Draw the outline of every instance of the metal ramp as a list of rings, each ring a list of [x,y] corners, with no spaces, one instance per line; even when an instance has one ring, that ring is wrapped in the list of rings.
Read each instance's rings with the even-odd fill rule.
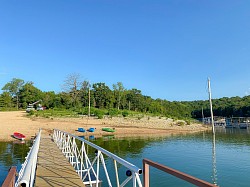
[[[142,170],[132,164],[102,148],[77,136],[58,130],[54,129],[53,138],[47,133],[41,134],[41,129],[39,132],[26,158],[18,175],[18,178],[15,183],[15,187],[31,187],[35,186],[39,187],[48,186],[57,186],[78,187],[85,186],[96,187],[101,186],[102,182],[100,174],[100,168],[103,168],[104,172],[104,176],[107,180],[108,186],[113,187],[112,183],[118,183],[114,186],[124,187],[126,184],[131,183],[133,187],[137,186],[142,187],[141,181],[139,176],[142,172]],[[104,156],[105,155],[114,162],[114,169],[109,168],[111,172],[115,175],[115,181],[111,181],[105,161]],[[125,180],[120,181],[118,173],[121,166],[127,168]],[[89,146],[96,149],[91,158],[88,157],[88,149],[85,148]],[[118,169],[117,163],[120,164]]]
[[[78,175],[75,170],[68,161],[52,140],[52,139],[49,135],[43,134],[40,141],[40,149],[39,147],[37,166],[36,175],[35,186],[37,187],[48,186],[55,186],[80,187],[85,186],[84,184]]]
[[[114,154],[100,147],[77,136],[55,129],[54,128],[53,138],[47,134],[46,134],[41,137],[41,129],[39,132],[25,160],[19,173],[17,181],[14,184],[16,169],[12,168],[5,180],[3,185],[7,187],[34,187],[32,186],[41,187],[49,186],[58,187],[56,186],[79,187],[85,186],[96,187],[101,186],[102,181],[99,179],[100,175],[100,167],[103,167],[107,182],[109,187],[113,187],[112,182],[117,184],[113,186],[123,187],[131,182],[129,186],[138,187],[143,187],[139,175],[143,173],[144,185],[145,187],[149,187],[149,165],[163,171],[197,186],[205,187],[213,187],[217,186],[187,174],[152,161],[147,159],[143,159],[143,168],[144,172],[139,168]],[[105,163],[104,155],[105,155],[114,162],[114,169],[112,169],[115,175],[115,181],[110,180],[108,169]],[[127,168],[126,174],[127,178],[122,182],[119,178],[119,168],[122,166]],[[96,149],[95,156],[90,160],[88,156],[88,151],[86,151],[86,145]],[[121,164],[118,169],[117,163]]]

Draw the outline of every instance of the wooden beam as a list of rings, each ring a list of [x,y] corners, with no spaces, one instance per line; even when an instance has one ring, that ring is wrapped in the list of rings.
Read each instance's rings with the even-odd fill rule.
[[[143,171],[144,177],[144,183],[145,187],[149,187],[149,168],[147,167],[151,166],[163,171],[181,179],[188,182],[200,187],[216,187],[216,185],[202,180],[194,177],[185,173],[179,171],[163,165],[152,161],[148,159],[143,159],[143,163],[144,173]]]
[[[14,187],[15,183],[16,173],[17,168],[16,170],[16,166],[12,166],[9,171],[7,177],[5,179],[3,185],[2,183],[2,187]]]

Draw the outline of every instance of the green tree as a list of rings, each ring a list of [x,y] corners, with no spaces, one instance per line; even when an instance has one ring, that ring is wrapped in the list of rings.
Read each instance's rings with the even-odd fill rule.
[[[117,108],[118,110],[120,109],[121,99],[123,97],[124,93],[125,90],[123,85],[122,82],[117,82],[117,84],[113,84],[114,96],[117,104]]]
[[[108,108],[113,105],[112,100],[112,92],[109,87],[104,84],[106,83],[96,83],[94,84],[93,85],[93,93],[95,101],[96,107],[101,108]]]
[[[62,92],[63,93],[59,93],[57,97],[55,99],[55,103],[56,101],[55,106],[58,107],[64,108],[68,109],[72,107],[72,99],[70,95],[68,93]]]
[[[2,89],[3,90],[10,93],[12,97],[15,97],[16,101],[16,106],[18,110],[19,106],[19,97],[20,91],[22,88],[24,84],[24,80],[16,78],[13,78],[11,81],[6,84],[5,85]]]
[[[139,111],[137,110],[143,108],[139,105],[141,105],[143,101],[143,97],[141,93],[141,90],[139,90],[134,88],[130,90],[129,89],[126,95],[127,100],[129,104],[128,103],[129,107],[129,110]]]
[[[91,101],[91,89],[90,91],[91,86],[89,82],[90,81],[85,81],[87,80],[83,81],[81,86],[80,93],[80,99],[82,103],[83,106],[86,107],[89,105],[89,98]]]
[[[24,108],[30,103],[32,103],[39,100],[43,99],[43,95],[44,95],[42,91],[37,88],[33,85],[35,83],[31,82],[27,82],[22,88],[20,91],[20,100],[22,103],[23,108]]]
[[[43,102],[43,106],[45,106],[47,108],[52,108],[56,107],[57,102],[56,97],[57,99],[57,96],[54,91],[48,91],[50,92],[45,92],[44,91],[42,100]],[[60,102],[60,99],[59,100]],[[60,107],[60,104],[59,105]]]
[[[1,102],[0,107],[4,107],[8,108],[12,107],[12,98],[9,92],[3,92],[0,96],[0,100]]]

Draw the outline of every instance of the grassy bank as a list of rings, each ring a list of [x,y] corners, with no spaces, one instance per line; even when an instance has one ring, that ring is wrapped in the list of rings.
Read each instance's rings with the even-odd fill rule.
[[[114,117],[130,119],[135,119],[141,121],[151,121],[151,119],[158,119],[167,120],[171,119],[174,123],[179,125],[180,126],[189,125],[192,123],[198,123],[195,120],[186,118],[187,119],[179,119],[163,116],[159,116],[148,113],[150,114],[148,114],[137,112],[125,110],[110,109],[110,110],[101,109],[91,108],[90,113],[91,117],[94,117],[98,119],[109,118],[114,118]],[[79,118],[88,116],[88,108],[76,109],[58,109],[54,108],[56,109],[49,109],[41,111],[32,111],[27,114],[29,116],[41,117],[46,118],[52,119],[55,118]]]

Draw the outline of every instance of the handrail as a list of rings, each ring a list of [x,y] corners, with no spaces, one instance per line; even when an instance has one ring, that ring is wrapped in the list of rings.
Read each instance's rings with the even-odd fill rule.
[[[109,157],[115,160],[126,167],[134,172],[136,172],[140,174],[142,174],[142,170],[136,166],[130,163],[114,154],[104,149],[103,148],[96,145],[95,144],[88,141],[75,135],[69,133],[56,129],[53,130],[58,131],[59,131],[63,133],[64,134],[69,135],[74,138],[84,142],[85,143],[94,148],[100,151]]]
[[[163,171],[181,179],[193,184],[200,187],[217,187],[217,185],[213,184],[210,183],[194,177],[185,173],[179,171],[166,166],[160,164],[152,161],[148,159],[143,159],[143,168],[144,172],[143,173],[144,187],[149,187],[149,166],[151,166]]]
[[[105,162],[103,154],[104,154],[110,158],[113,159],[114,163],[117,186],[124,187],[131,179],[134,187],[138,184],[139,187],[143,187],[139,176],[142,172],[142,170],[136,166],[132,164],[112,153],[84,139],[69,133],[56,129],[54,129],[53,137],[54,141],[65,156],[73,166],[85,185],[89,185],[90,187],[94,186],[98,187],[101,181],[99,178],[101,164],[102,164],[104,171],[108,184],[108,186],[112,187],[112,182],[110,179],[108,171]],[[117,165],[117,161],[119,163],[128,169],[126,173],[127,177],[121,184],[119,180]],[[85,144],[90,146],[96,150],[94,159],[91,161],[85,148]],[[80,146],[76,144],[76,140],[79,140],[81,143],[81,148],[77,148]]]
[[[29,152],[24,163],[23,165],[22,163],[22,167],[19,173],[19,176],[15,184],[15,187],[22,186],[22,187],[24,186],[26,187],[33,186],[35,177],[36,166],[37,162],[37,157],[40,143],[41,131],[40,129],[39,132],[36,138],[34,143]]]
[[[4,181],[2,185],[2,187],[14,187],[15,183],[16,173],[16,166],[12,166],[9,171],[7,176]]]

